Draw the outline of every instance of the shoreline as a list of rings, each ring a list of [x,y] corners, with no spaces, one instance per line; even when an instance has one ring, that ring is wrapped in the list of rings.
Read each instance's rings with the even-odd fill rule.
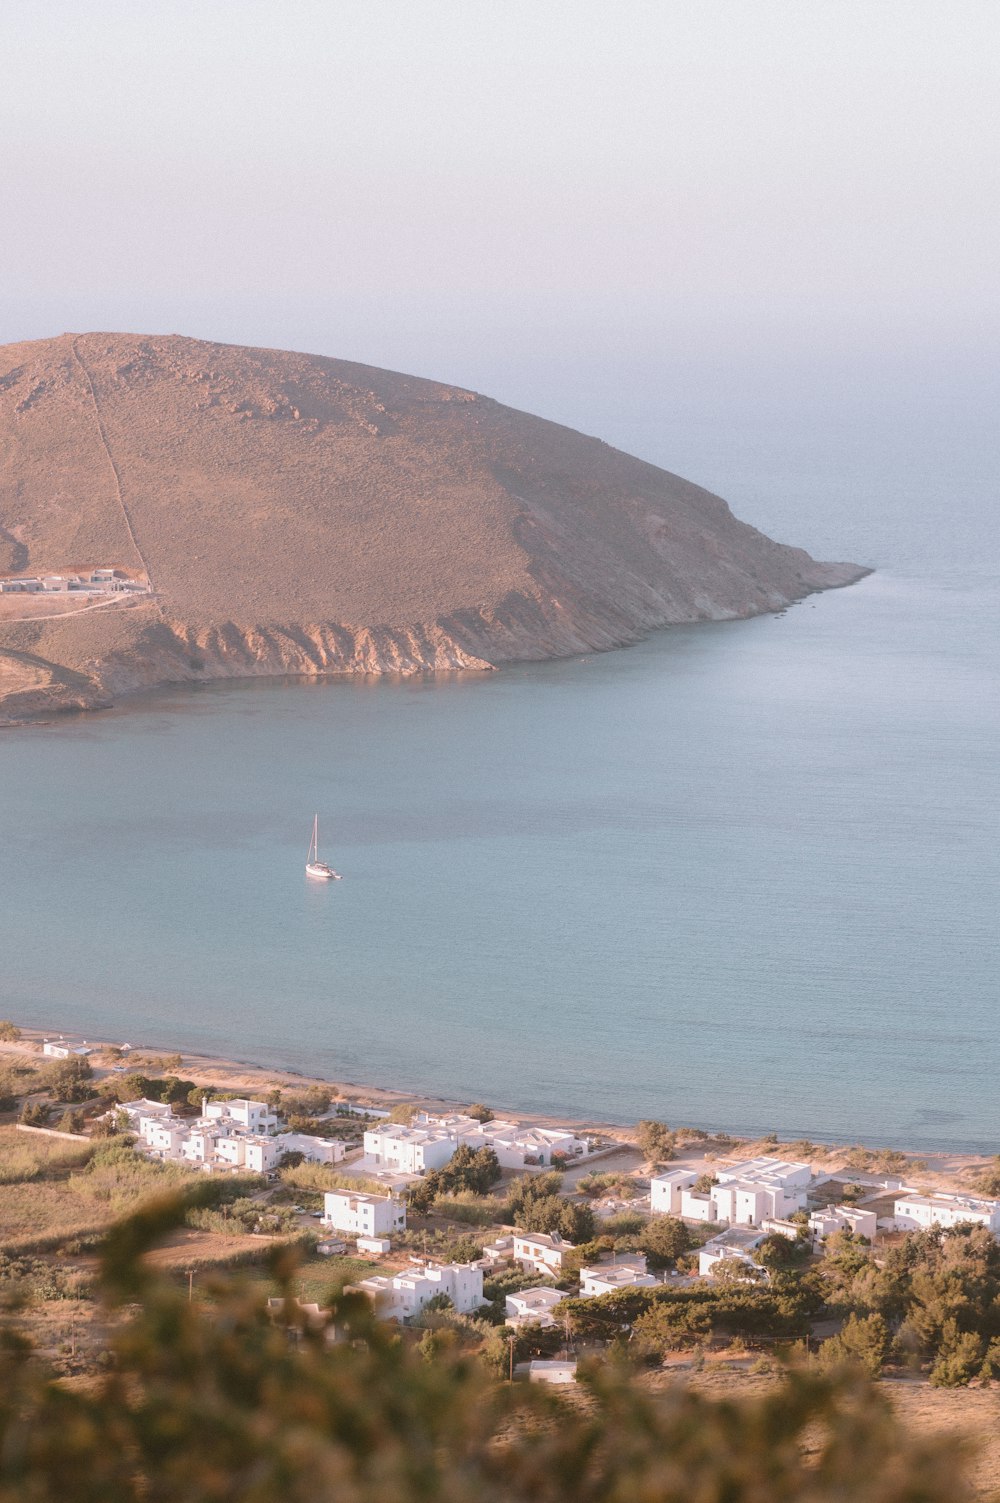
[[[396,1105],[409,1105],[435,1113],[449,1113],[466,1108],[471,1102],[412,1090],[329,1078],[289,1068],[263,1065],[234,1057],[147,1043],[133,1044],[122,1062],[128,1065],[130,1057],[181,1056],[178,1073],[198,1085],[213,1085],[222,1089],[264,1093],[271,1088],[330,1087],[331,1099],[390,1110]],[[812,1144],[812,1158],[821,1157],[829,1161],[823,1166],[833,1170],[853,1148],[898,1152],[915,1165],[911,1172],[931,1188],[956,1189],[956,1178],[992,1164],[994,1154],[958,1149],[925,1150],[845,1142],[829,1138],[796,1138],[778,1136],[778,1141],[760,1150],[764,1136],[717,1128],[705,1131],[709,1145],[716,1139],[720,1157],[751,1149],[780,1154],[783,1148],[801,1141]],[[499,1101],[484,1102],[499,1117],[542,1128],[568,1128],[606,1137],[624,1148],[635,1147],[638,1122],[609,1122],[601,1119],[511,1108]],[[26,1054],[37,1060],[43,1040],[60,1039],[74,1047],[85,1043],[97,1053],[116,1046],[105,1040],[85,1039],[81,1033],[18,1025],[22,1037],[16,1042],[0,1041],[0,1058],[5,1054]],[[110,1067],[98,1067],[98,1077],[110,1074]],[[135,1072],[144,1073],[143,1065],[136,1063]],[[957,1188],[968,1191],[968,1184],[959,1183]],[[685,1125],[670,1123],[672,1129]]]

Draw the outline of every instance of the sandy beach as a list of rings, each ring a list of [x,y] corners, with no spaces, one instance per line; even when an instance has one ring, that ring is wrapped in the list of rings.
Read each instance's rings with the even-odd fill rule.
[[[334,1103],[387,1110],[404,1103],[434,1113],[450,1113],[468,1106],[471,1102],[285,1070],[223,1056],[133,1044],[120,1062],[139,1073],[164,1074],[163,1060],[181,1060],[168,1071],[203,1086],[260,1097],[275,1087],[284,1090],[313,1087],[329,1088]],[[813,1141],[807,1154],[804,1142],[776,1142],[720,1131],[697,1143],[697,1154],[682,1150],[680,1158],[738,1157],[760,1152],[805,1157],[831,1172],[845,1166],[851,1145]],[[970,1153],[906,1152],[906,1166],[893,1171],[923,1189],[970,1190],[973,1181],[993,1162],[990,1156]],[[613,1144],[635,1147],[638,1124],[625,1126],[596,1119],[517,1111],[494,1099],[484,1103],[498,1116],[541,1127],[567,1127]],[[85,1044],[97,1054],[122,1045],[106,1040],[35,1028],[22,1028],[19,1042],[0,1042],[0,1054],[19,1054],[38,1059],[44,1040],[57,1038],[75,1046]],[[98,1059],[93,1065],[98,1080],[110,1073],[113,1066]]]

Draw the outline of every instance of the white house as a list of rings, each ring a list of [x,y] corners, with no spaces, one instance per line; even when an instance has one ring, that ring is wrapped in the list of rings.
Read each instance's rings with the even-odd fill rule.
[[[485,1123],[461,1113],[439,1114],[420,1112],[414,1118],[414,1128],[445,1133],[475,1151],[485,1147],[494,1150],[501,1168],[551,1167],[553,1154],[573,1160],[585,1157],[590,1150],[587,1140],[579,1138],[567,1130],[525,1126],[513,1121],[495,1119]]]
[[[168,1159],[180,1158],[183,1143],[187,1136],[188,1126],[170,1115],[164,1116],[143,1115],[138,1121],[138,1136],[140,1141],[149,1151]]]
[[[650,1181],[650,1209],[653,1214],[667,1214],[676,1216],[681,1214],[681,1197],[683,1191],[690,1190],[699,1176],[695,1171],[678,1168],[652,1177]]]
[[[387,1253],[391,1250],[391,1239],[387,1237],[371,1237],[363,1236],[356,1239],[356,1248],[359,1253],[380,1257]]]
[[[410,1127],[401,1124],[385,1123],[364,1133],[364,1150],[366,1165],[377,1169],[393,1171],[400,1174],[420,1174],[443,1167],[451,1158],[459,1145],[458,1138],[444,1130]]]
[[[489,1266],[495,1266],[510,1260],[513,1256],[514,1238],[506,1234],[495,1238],[493,1242],[483,1246],[483,1254],[482,1261]]]
[[[822,1242],[836,1232],[847,1231],[873,1241],[877,1231],[877,1216],[874,1211],[862,1209],[856,1206],[843,1204],[833,1206],[811,1213],[807,1226],[816,1240]]]
[[[346,1233],[354,1237],[371,1237],[388,1236],[406,1228],[406,1203],[391,1194],[384,1196],[335,1189],[324,1193],[323,1224],[330,1229]]]
[[[74,1046],[66,1043],[63,1038],[55,1041],[44,1040],[42,1048],[43,1055],[55,1058],[63,1059],[73,1057],[85,1058],[92,1054],[93,1050],[85,1044],[80,1046]]]
[[[312,1135],[291,1132],[279,1136],[277,1140],[279,1154],[301,1152],[307,1161],[312,1162],[333,1164],[339,1162],[345,1157],[346,1149],[342,1139],[328,1139]]]
[[[562,1291],[547,1287],[538,1287],[507,1295],[505,1301],[506,1325],[516,1329],[526,1325],[538,1325],[549,1327],[556,1324],[553,1312],[555,1308],[566,1296]]]
[[[482,1269],[472,1264],[430,1265],[395,1275],[376,1275],[361,1281],[353,1287],[367,1294],[374,1301],[378,1314],[385,1319],[405,1320],[417,1315],[436,1295],[446,1295],[458,1313],[472,1313],[484,1303]]]
[[[580,1269],[580,1295],[584,1298],[592,1298],[626,1289],[642,1287],[651,1287],[657,1284],[657,1280],[652,1274],[627,1264],[613,1264]]]
[[[244,1147],[243,1164],[249,1172],[266,1173],[276,1167],[284,1151],[282,1138],[260,1135],[246,1135],[235,1141],[242,1141]]]
[[[805,1207],[807,1187],[812,1179],[811,1165],[762,1157],[718,1169],[716,1176],[717,1182],[707,1191],[697,1191],[681,1183],[661,1192],[664,1201],[669,1196],[678,1203],[680,1215],[687,1219],[741,1226],[758,1226],[766,1219],[782,1219]]]
[[[222,1101],[205,1101],[203,1116],[210,1120],[229,1122],[253,1133],[274,1133],[278,1126],[278,1115],[264,1102],[245,1099],[234,1099]]]
[[[924,1196],[911,1194],[896,1199],[894,1206],[894,1218],[897,1229],[928,1229],[933,1226],[949,1228],[965,1223],[982,1224],[996,1235],[1000,1235],[1000,1199],[939,1193]]]
[[[751,1254],[764,1238],[764,1234],[738,1228],[729,1228],[717,1237],[704,1244],[699,1251],[699,1275],[710,1276],[720,1264],[730,1260],[738,1260],[750,1269],[759,1269]]]
[[[112,1109],[123,1111],[127,1116],[130,1126],[137,1130],[141,1119],[146,1117],[151,1118],[171,1119],[174,1115],[170,1104],[151,1100],[143,1097],[133,1101],[122,1103],[117,1107]]]
[[[514,1231],[513,1257],[528,1269],[533,1269],[543,1273],[561,1270],[565,1255],[573,1250],[573,1244],[561,1238],[558,1234],[529,1233]]]

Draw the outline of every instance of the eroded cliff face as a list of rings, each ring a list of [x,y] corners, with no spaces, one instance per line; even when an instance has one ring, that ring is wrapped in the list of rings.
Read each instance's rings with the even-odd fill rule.
[[[591,438],[456,388],[318,357],[213,345],[177,338],[87,334],[0,349],[0,576],[108,565],[149,577],[155,593],[46,619],[17,621],[9,601],[0,612],[0,712],[10,717],[103,706],[123,695],[160,684],[254,675],[483,671],[510,662],[619,647],[662,625],[746,616],[782,607],[811,591],[849,584],[868,571],[855,565],[819,563],[738,521],[719,497]]]

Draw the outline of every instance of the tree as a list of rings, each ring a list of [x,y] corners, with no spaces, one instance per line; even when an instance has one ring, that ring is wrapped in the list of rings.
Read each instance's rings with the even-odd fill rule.
[[[947,1387],[967,1386],[972,1379],[980,1375],[983,1365],[986,1344],[983,1337],[977,1333],[969,1331],[961,1331],[953,1319],[945,1323],[937,1358],[930,1370],[929,1381],[932,1386]]]
[[[58,1123],[58,1130],[64,1132],[78,1134],[82,1132],[84,1124],[83,1114],[78,1110],[67,1109],[63,1114]]]
[[[90,1083],[94,1074],[88,1059],[80,1056],[72,1055],[67,1058],[53,1061],[43,1073],[42,1080],[45,1089],[59,1100],[65,1102],[83,1102],[95,1093]]]
[[[416,1113],[416,1107],[413,1103],[401,1102],[396,1104],[391,1108],[388,1120],[392,1123],[410,1126]]]
[[[637,1144],[647,1162],[658,1165],[674,1158],[675,1144],[675,1134],[663,1123],[648,1118],[639,1122],[637,1130]]]
[[[680,1219],[670,1216],[655,1216],[646,1226],[639,1239],[640,1249],[646,1254],[649,1265],[653,1270],[673,1267],[680,1256],[692,1247],[693,1239],[688,1229]]]
[[[856,1364],[875,1377],[880,1373],[889,1351],[890,1340],[888,1326],[880,1315],[858,1316],[851,1314],[839,1333],[825,1341],[820,1349],[820,1357],[823,1364],[829,1366],[844,1362]]]
[[[494,1120],[494,1114],[492,1110],[483,1104],[478,1103],[474,1103],[465,1108],[465,1115],[483,1124],[487,1123]]]
[[[16,1042],[20,1040],[22,1036],[20,1028],[10,1020],[0,1020],[0,1041],[7,1042]]]

